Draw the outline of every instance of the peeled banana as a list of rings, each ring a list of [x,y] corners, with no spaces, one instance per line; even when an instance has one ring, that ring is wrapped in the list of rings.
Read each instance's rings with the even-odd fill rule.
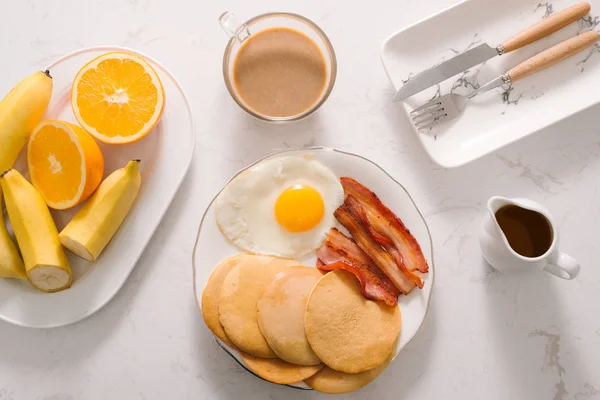
[[[52,92],[52,79],[48,71],[43,72],[39,71],[19,82],[0,103],[0,173],[13,167],[30,134],[42,118],[49,104]]]
[[[28,279],[33,286],[44,292],[56,292],[67,288],[71,285],[72,277],[69,262],[58,238],[58,232],[48,208],[39,192],[16,170],[11,169],[0,175],[0,185],[4,193],[7,211],[20,249],[22,254]]]
[[[138,194],[141,183],[141,176],[139,172],[140,160],[132,160],[125,167],[115,171],[102,182],[96,191],[70,222],[62,231],[59,236],[62,245],[75,254],[91,262],[95,261],[112,238],[129,212]]]
[[[4,223],[2,191],[0,187],[0,278],[15,278],[27,280],[24,264],[19,254],[16,246],[9,234]]]

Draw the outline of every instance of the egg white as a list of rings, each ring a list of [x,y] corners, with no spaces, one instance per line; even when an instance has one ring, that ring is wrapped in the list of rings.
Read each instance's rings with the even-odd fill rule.
[[[336,223],[333,213],[344,201],[344,192],[338,177],[328,168],[316,160],[294,156],[284,156],[266,160],[245,171],[230,182],[217,197],[215,206],[217,222],[222,233],[234,244],[244,250],[254,253],[289,258],[297,258],[317,249],[323,242],[328,232]],[[295,185],[303,185],[311,187],[319,192],[324,202],[324,215],[318,225],[306,232],[289,232],[277,222],[274,209],[276,200],[284,190]]]

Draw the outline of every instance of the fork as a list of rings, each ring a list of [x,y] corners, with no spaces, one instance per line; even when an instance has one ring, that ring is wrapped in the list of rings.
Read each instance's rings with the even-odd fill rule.
[[[465,108],[468,100],[478,95],[503,85],[511,83],[540,71],[576,54],[596,43],[600,37],[600,33],[591,31],[579,35],[558,44],[526,60],[467,95],[447,94],[434,99],[410,112],[410,116],[415,127],[419,130],[428,129],[440,123],[455,119]]]

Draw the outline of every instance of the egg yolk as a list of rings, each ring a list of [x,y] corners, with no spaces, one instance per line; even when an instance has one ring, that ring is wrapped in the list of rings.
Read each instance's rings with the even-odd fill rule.
[[[287,230],[291,232],[302,232],[307,231],[317,226],[324,214],[325,210],[323,199],[318,191],[311,187],[302,185],[294,185],[284,190],[276,200],[274,209],[276,218],[279,224]]]

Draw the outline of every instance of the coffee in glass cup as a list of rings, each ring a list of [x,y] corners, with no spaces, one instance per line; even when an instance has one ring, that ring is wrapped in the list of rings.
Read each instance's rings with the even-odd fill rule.
[[[336,78],[336,62],[333,47],[321,29],[309,20],[296,14],[274,13],[260,15],[242,24],[236,24],[232,13],[225,13],[219,19],[223,27],[231,37],[226,49],[223,64],[224,77],[228,89],[233,98],[245,111],[259,119],[272,122],[286,122],[299,120],[311,114],[322,105],[331,92]]]

